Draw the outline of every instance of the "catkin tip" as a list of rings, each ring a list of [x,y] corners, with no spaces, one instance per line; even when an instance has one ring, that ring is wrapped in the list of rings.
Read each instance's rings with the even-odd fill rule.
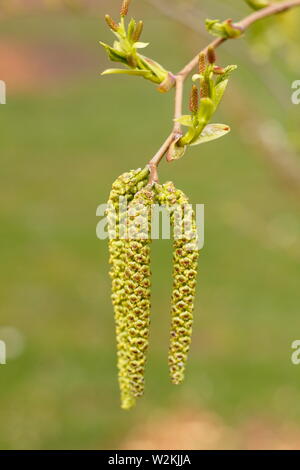
[[[123,17],[127,16],[129,8],[129,5],[131,0],[123,0],[121,7],[120,13],[121,17]]]
[[[110,29],[116,32],[117,32],[119,28],[117,24],[108,13],[106,16],[105,14],[105,20]]]
[[[214,47],[210,46],[209,46],[207,50],[207,57],[208,61],[210,64],[214,64],[216,61],[216,55]]]

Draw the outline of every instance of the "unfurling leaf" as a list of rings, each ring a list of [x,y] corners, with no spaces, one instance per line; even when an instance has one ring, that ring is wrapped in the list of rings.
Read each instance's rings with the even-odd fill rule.
[[[151,72],[150,72],[147,70],[141,70],[123,69],[108,69],[101,73],[103,74],[100,75],[118,74],[122,74],[133,75],[142,76],[147,78],[147,77],[151,76]]]
[[[243,30],[236,24],[232,23],[232,22],[231,18],[223,22],[218,21],[220,20],[215,20],[207,19],[206,22],[206,27],[209,32],[213,35],[219,37],[230,39],[236,38],[241,36],[243,32]]]
[[[135,41],[134,46],[136,49],[140,49],[148,47],[148,45],[151,43],[140,42],[136,42]]]
[[[192,81],[195,82],[198,80],[201,80],[199,81],[203,80],[204,76],[201,74],[194,74],[192,77]]]
[[[133,17],[129,22],[128,27],[128,37],[131,41],[132,40],[135,30],[136,26],[136,22]]]
[[[208,124],[204,129],[201,134],[191,145],[192,146],[198,145],[204,143],[215,140],[222,137],[228,133],[230,132],[230,127],[226,125],[222,124]]]
[[[223,69],[223,73],[219,75],[218,76],[216,80],[216,84],[217,84],[229,78],[230,74],[237,69],[237,65],[229,65]]]
[[[177,144],[180,139],[180,138],[176,140],[170,145],[167,155],[167,161],[171,162],[169,161],[177,160],[183,157],[186,151],[187,147],[186,145],[184,146],[178,146]]]
[[[219,37],[227,37],[227,35],[223,25],[220,21],[221,20],[215,20],[207,19],[205,23],[206,27],[207,30],[213,35]]]
[[[179,122],[182,125],[188,127],[192,127],[193,125],[193,119],[191,115],[182,115],[181,117],[175,120],[175,122]]]
[[[221,81],[219,84],[218,83],[215,87],[215,91],[214,102],[215,108],[216,110],[221,101],[227,87],[229,79]]]
[[[125,63],[123,64],[127,64],[127,60],[126,55],[122,52],[114,48],[113,48],[106,44],[100,41],[100,43],[105,49],[111,61]]]

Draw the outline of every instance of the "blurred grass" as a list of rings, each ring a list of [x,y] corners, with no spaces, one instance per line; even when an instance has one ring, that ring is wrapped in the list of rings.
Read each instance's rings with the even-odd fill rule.
[[[183,405],[213,409],[232,423],[254,414],[275,416],[281,420],[300,421],[299,370],[290,363],[290,346],[300,330],[299,300],[299,258],[293,244],[282,244],[281,230],[299,241],[299,204],[282,189],[269,169],[238,136],[239,119],[220,114],[218,119],[232,126],[232,133],[225,139],[189,152],[186,158],[172,165],[161,164],[161,181],[171,179],[191,196],[191,201],[206,204],[206,243],[201,259],[193,345],[185,384],[177,388],[169,384],[167,371],[168,313],[171,282],[171,248],[167,242],[154,242],[153,247],[153,319],[146,394],[133,412],[125,413],[119,409],[115,364],[114,327],[110,299],[106,243],[95,239],[96,206],[106,201],[111,183],[122,171],[144,165],[170,130],[172,96],[161,96],[144,80],[120,78],[99,78],[98,73],[105,67],[106,59],[96,41],[109,38],[109,34],[96,16],[39,15],[5,20],[1,25],[1,37],[30,45],[34,43],[79,46],[96,59],[94,71],[41,91],[11,92],[8,82],[8,104],[0,108],[1,148],[1,253],[2,267],[0,287],[1,307],[0,326],[14,326],[25,338],[25,351],[0,369],[0,448],[118,448],[130,428],[148,417],[154,409],[175,409]],[[179,69],[198,47],[197,35],[158,15],[147,7],[145,11],[147,36],[152,42],[151,52],[172,70]],[[232,80],[226,106],[235,98],[235,82],[263,108],[265,115],[275,117],[291,130],[296,121],[287,122],[287,114],[295,112],[291,107],[284,115],[279,105],[263,86],[255,70],[248,62],[248,70],[241,67]],[[225,46],[220,54],[224,63],[233,59],[235,45]],[[287,216],[293,222],[286,228],[284,224]]]

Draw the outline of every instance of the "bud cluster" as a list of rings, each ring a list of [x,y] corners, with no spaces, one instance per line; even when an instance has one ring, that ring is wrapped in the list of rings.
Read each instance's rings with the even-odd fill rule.
[[[164,69],[160,64],[138,52],[139,50],[147,47],[149,43],[140,42],[140,38],[143,30],[143,21],[136,22],[133,17],[126,26],[125,17],[127,16],[130,2],[130,0],[123,0],[120,12],[120,22],[116,23],[109,14],[105,16],[105,21],[117,39],[114,43],[112,47],[100,41],[100,43],[105,49],[111,61],[118,62],[128,67],[121,69],[107,69],[101,75],[114,74],[127,74],[140,76],[159,85],[159,91],[166,92],[175,85],[175,79],[172,74]]]
[[[224,68],[216,65],[216,54],[214,48],[210,46],[204,51],[199,54],[198,69],[198,73],[193,76],[193,84],[191,92],[189,104],[191,115],[184,115],[176,120],[182,125],[188,127],[188,131],[171,147],[171,151],[168,155],[168,160],[172,160],[180,158],[183,156],[187,147],[197,145],[220,138],[230,131],[229,126],[222,124],[209,124],[220,103],[228,84],[229,75],[237,68],[234,64]]]
[[[220,20],[215,20],[207,19],[206,22],[206,27],[209,32],[213,35],[219,37],[229,39],[233,39],[238,38],[243,34],[243,30],[238,24],[234,23],[233,23],[232,19],[228,19],[222,22],[218,21]]]

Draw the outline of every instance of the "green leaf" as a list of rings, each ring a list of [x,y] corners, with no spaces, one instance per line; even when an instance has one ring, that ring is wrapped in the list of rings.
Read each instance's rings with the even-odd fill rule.
[[[136,27],[136,21],[132,18],[129,23],[128,28],[128,38],[131,39]]]
[[[174,120],[176,121],[174,122],[178,122],[184,126],[188,127],[192,127],[193,125],[193,119],[191,115],[183,115],[179,118]]]
[[[204,77],[203,75],[199,74],[194,74],[192,77],[192,81],[195,82],[198,80],[202,80]]]
[[[126,64],[127,64],[127,59],[125,54],[120,51],[117,50],[102,42],[99,43],[105,48],[105,49],[111,61],[120,62]]]
[[[206,124],[210,119],[214,111],[215,107],[213,101],[209,98],[202,98],[200,101],[199,120],[200,121]]]
[[[134,45],[135,48],[138,49],[142,49],[147,47],[147,45],[148,47],[150,43],[140,42],[135,42]]]
[[[168,73],[160,64],[153,60],[143,55],[139,54],[139,57],[141,61],[145,68],[149,69],[157,78],[157,82],[160,84],[167,78],[168,74]]]
[[[241,36],[243,32],[241,28],[236,24],[232,23],[232,19],[225,20],[222,24],[219,20],[215,20],[207,19],[205,23],[206,25],[207,30],[213,35],[218,37],[227,38],[232,38],[230,39],[236,38]]]
[[[223,81],[222,81],[218,84],[215,87],[215,91],[214,102],[215,108],[216,110],[221,101],[227,87],[229,81],[228,79]]]
[[[140,70],[122,69],[108,69],[101,73],[101,75],[116,74],[122,74],[133,75],[142,76],[146,78],[152,74],[147,70]]]
[[[226,125],[222,124],[208,124],[204,129],[198,139],[194,141],[191,145],[192,146],[198,145],[204,143],[215,140],[222,137],[228,133],[230,132],[230,127]]]
[[[218,76],[216,80],[216,84],[218,84],[223,81],[228,79],[231,73],[237,69],[238,68],[237,65],[230,65],[226,67],[225,66],[224,72],[223,74]]]
[[[220,20],[216,20],[206,19],[205,24],[207,30],[213,35],[219,37],[226,38],[229,36],[228,35],[224,26],[221,22],[220,24]]]
[[[119,53],[121,53],[121,55],[125,55],[125,53],[122,48],[120,42],[121,41],[114,41],[113,45],[113,49]]]

